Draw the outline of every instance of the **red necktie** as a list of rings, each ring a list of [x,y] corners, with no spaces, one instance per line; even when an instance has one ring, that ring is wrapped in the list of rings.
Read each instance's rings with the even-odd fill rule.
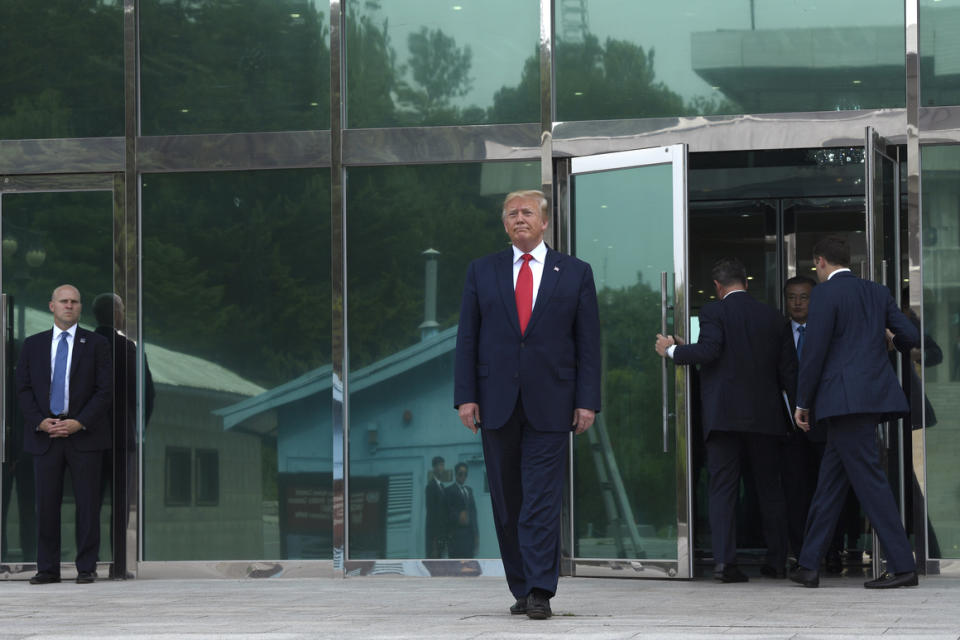
[[[529,263],[533,256],[529,254],[522,255],[523,262],[519,272],[515,289],[515,296],[521,333],[524,333],[532,313],[533,285],[533,278],[531,269]]]

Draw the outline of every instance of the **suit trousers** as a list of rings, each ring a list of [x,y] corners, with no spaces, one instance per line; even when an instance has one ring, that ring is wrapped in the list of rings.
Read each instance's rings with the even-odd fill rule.
[[[561,551],[561,508],[567,466],[569,431],[551,432],[535,430],[528,422],[519,399],[510,419],[500,429],[482,429],[482,441],[495,525],[504,569],[510,591],[517,598],[526,597],[534,587],[555,595],[558,582]]]
[[[848,490],[851,485],[887,556],[889,570],[894,573],[914,571],[916,567],[911,547],[900,518],[891,488],[881,467],[875,428],[881,417],[873,414],[855,414],[827,418],[827,442],[820,468],[817,486],[808,516],[803,548],[799,560],[802,567],[816,570],[827,549],[844,505]]]
[[[78,451],[72,441],[68,438],[52,438],[46,452],[34,457],[38,530],[37,568],[39,573],[60,575],[61,531],[61,510],[64,481],[64,471],[69,467],[76,503],[76,542],[77,548],[76,565],[78,572],[92,572],[96,570],[100,541],[101,472],[103,451]]]
[[[779,458],[781,437],[753,432],[720,431],[714,430],[707,436],[706,445],[709,475],[709,515],[714,558],[716,564],[736,564],[736,508],[741,476],[742,457],[746,456],[752,469],[760,506],[763,535],[767,545],[767,563],[778,569],[785,568],[787,539],[786,506],[780,479]]]

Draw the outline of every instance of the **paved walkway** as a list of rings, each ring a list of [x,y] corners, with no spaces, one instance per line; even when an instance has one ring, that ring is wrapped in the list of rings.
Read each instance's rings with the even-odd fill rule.
[[[0,638],[66,639],[71,638],[150,638],[298,640],[308,638],[360,639],[429,638],[528,639],[565,637],[583,639],[660,638],[891,638],[960,639],[960,579],[936,577],[922,580],[919,588],[884,591],[865,591],[859,578],[826,578],[819,589],[805,589],[784,581],[757,579],[745,584],[720,585],[709,581],[643,581],[565,577],[553,602],[554,619],[538,622],[506,613],[512,601],[501,578],[460,578],[365,577],[344,579],[176,580],[171,579],[105,580],[86,586],[67,583],[39,587],[13,581],[0,583]]]

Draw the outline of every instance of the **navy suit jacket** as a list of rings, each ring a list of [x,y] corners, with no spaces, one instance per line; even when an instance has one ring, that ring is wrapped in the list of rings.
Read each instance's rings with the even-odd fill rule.
[[[673,354],[675,363],[681,365],[700,364],[702,419],[705,437],[715,430],[787,435],[789,426],[787,411],[781,392],[786,391],[791,402],[796,390],[797,362],[790,324],[773,308],[756,300],[746,292],[729,293],[723,300],[706,304],[700,311],[700,335],[697,343],[677,347]]]
[[[112,441],[111,417],[110,412],[112,398],[113,380],[109,342],[104,337],[78,326],[74,339],[70,371],[70,387],[68,416],[79,421],[86,429],[68,437],[79,451],[96,451],[110,448]],[[17,366],[16,375],[18,399],[24,418],[24,450],[41,456],[49,448],[51,438],[47,433],[35,430],[42,420],[50,416],[51,353],[52,329],[28,337],[23,344]]]
[[[812,292],[798,385],[797,406],[811,410],[818,421],[834,416],[875,413],[888,417],[909,414],[909,406],[891,365],[886,344],[885,329],[889,327],[895,335],[894,343],[898,350],[906,351],[919,344],[919,332],[912,322],[899,310],[888,289],[880,284],[860,279],[850,272],[840,272],[816,287]]]
[[[513,278],[513,247],[473,261],[468,268],[461,306],[456,351],[454,406],[475,401],[478,405],[483,428],[498,429],[510,419],[520,395],[527,420],[539,431],[570,431],[575,408],[601,410],[601,365],[598,304],[592,271],[588,263],[548,248],[539,289],[526,331],[521,335],[516,307]]]

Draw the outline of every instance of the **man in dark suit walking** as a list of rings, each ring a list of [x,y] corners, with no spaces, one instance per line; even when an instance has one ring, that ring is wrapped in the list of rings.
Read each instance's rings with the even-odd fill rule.
[[[782,396],[784,390],[792,400],[795,390],[797,362],[789,324],[776,310],[756,300],[746,292],[746,272],[740,260],[724,258],[716,262],[711,273],[718,300],[705,305],[700,312],[700,335],[697,344],[678,345],[675,338],[658,335],[655,347],[660,356],[671,356],[678,365],[700,364],[702,414],[709,475],[709,510],[716,579],[726,583],[749,580],[736,564],[736,507],[741,475],[741,460],[745,455],[752,469],[760,504],[763,532],[767,545],[767,560],[761,571],[767,577],[784,578],[786,570],[786,509],[778,464],[780,443],[787,433],[788,418]]]
[[[466,484],[468,469],[467,464],[460,462],[455,467],[455,482],[446,487],[445,491],[449,520],[449,554],[451,558],[467,559],[475,557],[478,541],[477,509],[472,488]]]
[[[77,583],[94,583],[100,542],[100,482],[103,451],[110,447],[112,439],[110,413],[113,382],[109,343],[104,337],[78,326],[82,305],[79,291],[71,285],[63,285],[54,290],[49,306],[54,318],[54,328],[29,337],[24,341],[16,371],[18,398],[24,418],[24,449],[34,455],[38,528],[37,574],[30,580],[31,584],[60,583],[60,516],[65,468],[70,468],[76,502]]]
[[[833,534],[848,488],[851,484],[887,555],[889,572],[864,584],[868,588],[889,588],[918,585],[916,565],[888,482],[881,468],[876,436],[876,424],[909,413],[909,406],[888,359],[885,330],[890,328],[896,348],[905,352],[919,344],[919,332],[898,307],[885,286],[857,278],[850,270],[850,249],[845,239],[831,235],[814,246],[814,264],[821,284],[813,290],[799,377],[795,418],[800,429],[809,430],[811,412],[828,433],[816,489],[807,520],[807,527],[798,567],[790,576],[792,580],[810,588],[819,585],[818,567]]]
[[[570,431],[580,434],[590,427],[600,406],[600,346],[598,306],[592,271],[587,263],[549,249],[542,239],[549,222],[546,196],[540,191],[511,192],[505,199],[501,218],[513,247],[474,261],[468,269],[463,293],[456,350],[454,404],[465,427],[481,432],[496,531],[508,585],[516,600],[510,612],[542,620],[552,615],[549,602],[558,584],[561,536],[560,515]]]
[[[445,459],[441,456],[435,456],[432,460],[432,468],[429,479],[425,488],[425,545],[427,558],[441,558],[445,556],[447,549],[447,514],[445,490],[442,480],[445,470]]]

